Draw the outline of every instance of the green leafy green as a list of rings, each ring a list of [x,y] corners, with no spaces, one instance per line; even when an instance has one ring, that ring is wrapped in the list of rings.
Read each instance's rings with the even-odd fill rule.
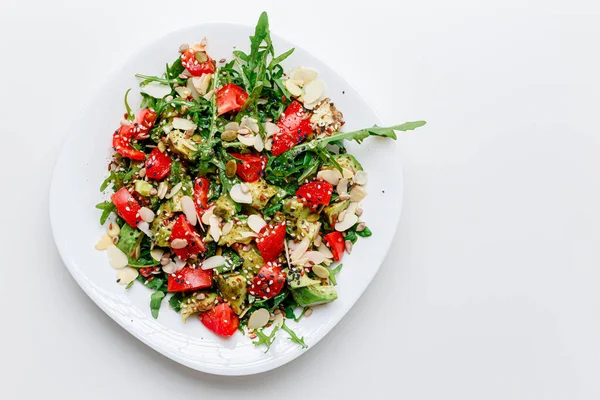
[[[177,312],[180,312],[181,307],[181,303],[184,297],[184,293],[176,293],[169,298],[169,303],[172,308]]]
[[[336,276],[342,269],[343,265],[344,264],[339,264],[333,269],[329,268],[329,278],[333,285],[337,285]]]
[[[152,316],[156,319],[158,318],[159,312],[163,298],[165,297],[165,293],[161,291],[157,291],[151,295],[150,306]]]
[[[133,113],[131,108],[128,103],[128,95],[131,90],[132,89],[128,89],[125,94],[124,99],[124,104],[126,109],[127,117],[128,120],[132,121],[135,119],[135,115]]]
[[[295,343],[300,345],[304,349],[308,347],[304,341],[304,337],[298,337],[297,334],[286,325],[284,320],[282,325],[281,328],[290,336],[288,339]]]
[[[105,202],[98,203],[95,207],[98,209],[102,210],[102,213],[100,219],[100,224],[103,225],[112,212],[116,212],[116,208],[114,204],[112,202],[108,201],[103,201]]]
[[[132,228],[129,224],[123,224],[120,231],[119,240],[116,246],[127,255],[130,261],[135,264],[135,259],[131,255],[135,253],[135,249],[140,245],[142,238],[143,233],[136,228]]]
[[[368,237],[372,236],[372,232],[369,228],[365,226],[363,230],[361,231],[356,231],[356,234],[359,236],[364,237]]]
[[[265,345],[266,347],[265,354],[269,351],[270,347],[274,341],[276,333],[280,329],[279,326],[275,326],[269,335],[264,333],[264,328],[253,331],[257,336],[258,340],[251,342],[256,346]]]

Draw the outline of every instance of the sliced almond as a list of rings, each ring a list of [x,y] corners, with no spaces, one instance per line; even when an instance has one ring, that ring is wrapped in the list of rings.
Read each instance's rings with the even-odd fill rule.
[[[202,96],[206,94],[211,81],[212,75],[210,74],[203,74],[202,76],[198,77],[193,77],[191,78],[192,84],[195,89],[200,96]]]
[[[264,143],[260,135],[256,135],[255,137],[255,141],[254,145],[255,149],[259,152],[262,152],[264,149],[265,148]]]
[[[157,248],[150,251],[150,253],[151,257],[156,261],[160,262],[164,254],[164,250],[159,248]]]
[[[248,328],[253,330],[261,328],[265,326],[269,321],[270,314],[268,310],[264,308],[260,308],[252,313],[248,320],[248,325],[247,323]]]
[[[115,269],[121,269],[128,265],[128,259],[127,255],[114,245],[110,245],[107,249],[107,251],[109,258],[110,265]]]
[[[192,92],[190,88],[183,86],[178,86],[180,87],[176,87],[175,90],[179,95],[181,98],[186,99],[192,95]]]
[[[272,138],[267,138],[265,141],[265,148],[267,151],[271,151],[272,149],[272,142],[273,144]]]
[[[325,256],[321,253],[317,251],[308,251],[303,255],[313,264],[320,264],[325,260]]]
[[[199,94],[193,85],[193,83],[192,79],[188,79],[186,83],[186,87],[190,90],[190,93],[192,97],[194,100],[199,100],[197,99],[201,96]]]
[[[151,82],[141,88],[140,91],[147,94],[152,97],[159,99],[163,98],[171,93],[171,87],[168,85],[164,85],[157,82]]]
[[[137,224],[137,228],[141,231],[147,236],[151,238],[153,237],[153,234],[148,223],[149,222],[142,221]]]
[[[309,261],[308,257],[303,257],[299,259],[291,262],[291,265],[299,265],[303,266],[309,262]]]
[[[203,96],[202,97],[206,100],[210,100],[214,94],[214,90],[212,90],[208,92]]]
[[[241,232],[240,235],[242,238],[255,237],[259,237],[257,236],[259,235],[254,232],[249,232],[245,231],[247,232]]]
[[[141,207],[139,211],[139,214],[143,221],[150,223],[155,219],[155,213],[150,209],[146,207]]]
[[[355,225],[358,221],[358,216],[355,215],[347,212],[343,220],[336,223],[335,226],[336,231],[342,232],[345,231]]]
[[[342,177],[341,173],[336,169],[326,169],[328,170],[323,170],[318,172],[317,175],[317,179],[324,180],[333,185],[337,185]]]
[[[184,118],[174,118],[172,122],[173,129],[177,129],[182,131],[195,130],[196,130],[197,126],[196,124],[189,120]]]
[[[349,180],[345,178],[341,178],[343,179],[340,179],[336,187],[336,190],[339,195],[347,193],[348,183],[349,185]]]
[[[354,182],[355,183],[359,185],[366,185],[368,180],[368,176],[366,172],[364,171],[357,171],[353,178]]]
[[[254,135],[245,135],[239,134],[237,138],[241,143],[247,146],[252,147],[254,146],[256,140],[256,136]]]
[[[273,325],[277,327],[281,327],[283,325],[284,319],[284,314],[282,313],[276,313],[273,321]],[[306,312],[305,315],[306,317]],[[277,311],[276,309],[275,311]]]
[[[171,261],[166,264],[162,266],[162,269],[165,273],[170,274],[176,272],[177,268],[174,262],[172,261]]]
[[[280,128],[275,124],[271,122],[267,122],[264,124],[264,128],[266,136],[267,137],[269,137],[275,134],[280,133]]]
[[[209,220],[209,226],[210,224],[209,233],[215,242],[218,242],[220,238],[222,235],[222,231],[220,227],[221,218],[215,215],[212,215]]]
[[[353,178],[354,177],[354,173],[350,170],[346,168],[342,168],[342,177],[349,180]]]
[[[107,235],[112,238],[113,238],[119,235],[120,231],[120,229],[119,225],[114,222],[111,222],[107,227]]]
[[[180,270],[186,266],[186,262],[183,260],[178,256],[177,255],[174,259],[174,263],[176,268],[176,271]]]
[[[250,131],[254,133],[258,133],[259,132],[259,128],[257,120],[253,118],[246,116],[244,116],[241,121],[240,124],[240,128],[246,128],[250,130]]]
[[[212,205],[209,209],[206,210],[202,216],[201,220],[203,224],[208,225],[210,224],[210,219],[213,215],[214,210],[216,206]]]
[[[157,190],[157,196],[162,200],[165,196],[168,189],[168,187],[167,183],[163,181],[164,182],[160,182],[160,183]]]
[[[313,80],[304,86],[304,93],[303,97],[305,103],[313,103],[317,101],[322,97],[325,92],[325,86],[323,82],[319,80]]]
[[[318,250],[324,257],[329,259],[333,258],[333,255],[330,249],[323,243],[321,243],[318,248]]]
[[[226,261],[224,257],[219,255],[215,255],[215,256],[210,257],[203,261],[201,267],[203,270],[207,270],[219,267],[225,265]]]
[[[186,239],[182,239],[176,238],[178,239],[173,239],[170,244],[171,248],[176,249],[182,249],[186,247],[188,243]]]
[[[320,278],[322,279],[326,279],[329,278],[329,270],[326,268],[320,265],[316,265],[312,267],[312,271]]]
[[[181,190],[183,184],[181,183],[183,182],[178,182],[180,183],[177,183],[165,197],[166,199],[170,199],[171,198]]]
[[[232,199],[236,202],[242,204],[248,204],[252,203],[252,197],[251,193],[245,193],[243,192],[240,184],[235,184],[231,189],[229,194]]]
[[[231,232],[232,229],[234,225],[234,222],[231,220],[224,224],[223,228],[222,229],[222,234],[225,235],[226,235]]]
[[[318,73],[315,69],[303,67],[299,67],[294,71],[293,75],[293,79],[296,80],[302,81],[305,85],[311,82],[317,78],[318,74]]]
[[[367,192],[362,186],[356,185],[351,189],[350,194],[350,200],[353,202],[359,202],[365,198],[367,194]]]
[[[302,89],[292,80],[286,80],[285,82],[285,86],[292,96],[297,97],[302,95]]]
[[[125,267],[117,272],[117,279],[119,284],[122,285],[128,285],[134,281],[138,276],[139,274],[138,270],[130,267]]]
[[[259,233],[265,225],[266,227],[266,223],[264,220],[261,216],[257,214],[253,214],[248,217],[247,223],[251,230],[252,229],[254,232]]]
[[[197,222],[197,214],[195,204],[192,198],[188,196],[183,196],[180,201],[181,207],[188,221],[191,225],[195,226]]]
[[[290,256],[291,260],[295,261],[301,258],[307,250],[310,244],[310,243],[309,239],[305,237],[292,252]]]
[[[94,247],[98,250],[107,250],[109,246],[113,245],[113,239],[109,236],[107,234],[103,234],[100,239]]]

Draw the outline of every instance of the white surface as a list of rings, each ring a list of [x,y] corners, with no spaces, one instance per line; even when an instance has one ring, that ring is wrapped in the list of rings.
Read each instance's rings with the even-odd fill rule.
[[[56,163],[49,196],[50,218],[55,241],[63,260],[80,286],[109,316],[142,341],[168,357],[197,370],[222,375],[246,375],[268,371],[307,353],[284,334],[278,336],[268,353],[253,344],[249,338],[240,334],[224,339],[212,334],[195,317],[183,325],[180,315],[170,311],[166,299],[158,320],[152,318],[148,304],[151,291],[141,285],[136,285],[127,291],[115,283],[116,273],[109,265],[107,254],[94,249],[94,245],[106,230],[98,224],[100,212],[94,206],[108,197],[98,191],[104,180],[111,148],[112,132],[124,112],[122,97],[126,90],[133,87],[130,98],[131,104],[139,104],[140,97],[137,92],[139,80],[134,77],[135,73],[160,74],[166,62],[175,59],[181,43],[200,41],[205,34],[208,39],[207,51],[213,59],[231,58],[232,47],[248,52],[250,45],[248,37],[254,33],[254,28],[235,24],[210,23],[179,30],[163,37],[138,52],[118,71],[109,78],[69,130],[70,134]],[[314,309],[313,315],[297,325],[293,322],[287,323],[311,348],[334,327],[358,299],[377,272],[392,242],[400,215],[402,198],[402,180],[398,146],[388,140],[373,137],[360,146],[355,143],[348,143],[348,150],[356,156],[370,176],[367,189],[370,193],[361,204],[365,211],[361,216],[378,235],[355,246],[351,256],[343,257],[344,268],[338,276],[338,301]],[[283,65],[289,70],[302,66],[311,66],[319,71],[319,76],[327,85],[327,94],[346,115],[345,129],[350,131],[382,123],[369,104],[340,76],[305,50],[296,46],[294,52]],[[278,55],[294,46],[272,33],[272,41]],[[399,171],[393,178],[387,171]]]
[[[150,350],[108,318],[81,290],[60,261],[49,231],[47,197],[50,172],[71,120],[112,69],[121,66],[133,49],[179,26],[226,17],[198,1],[128,3],[107,0],[86,6],[79,1],[50,2],[5,0],[0,3],[2,106],[3,169],[2,228],[4,317],[0,337],[2,397],[7,399],[60,398],[112,399],[123,398],[254,398],[301,397],[296,388],[308,388],[314,397],[434,399],[597,399],[600,395],[600,230],[600,134],[597,121],[600,102],[599,58],[600,16],[597,2],[505,1],[404,2],[398,9],[378,7],[384,3],[370,0],[368,9],[309,2],[295,8],[266,2],[274,29],[309,50],[354,82],[387,123],[410,118],[426,118],[428,127],[400,138],[405,180],[404,210],[396,243],[364,297],[340,324],[308,354],[273,372],[249,378],[220,378],[191,371]],[[227,19],[252,24],[260,10],[249,1],[227,7]],[[141,372],[162,381],[149,386],[132,380]],[[365,59],[377,65],[378,73],[365,69]]]

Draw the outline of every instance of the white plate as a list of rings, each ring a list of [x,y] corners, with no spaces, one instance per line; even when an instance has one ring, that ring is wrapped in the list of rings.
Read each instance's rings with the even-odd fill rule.
[[[99,225],[100,212],[93,207],[105,197],[99,191],[111,152],[111,136],[124,111],[123,94],[130,87],[137,93],[138,83],[134,73],[155,75],[162,73],[166,62],[171,62],[178,56],[177,49],[181,43],[199,42],[205,35],[209,39],[208,52],[216,61],[223,57],[230,59],[233,46],[247,50],[253,28],[233,24],[211,23],[188,28],[171,33],[148,46],[135,55],[107,81],[72,127],[55,166],[49,200],[51,222],[56,245],[71,274],[91,299],[120,325],[147,345],[175,361],[200,371],[224,375],[243,375],[263,372],[280,366],[307,352],[287,339],[283,331],[268,353],[252,344],[249,338],[238,333],[228,339],[219,338],[210,332],[195,318],[190,318],[187,323],[164,302],[157,320],[152,318],[149,307],[150,290],[137,283],[128,290],[116,283],[116,272],[109,265],[106,252],[95,251],[94,246],[105,229]],[[364,202],[363,218],[375,234],[370,239],[359,239],[351,255],[345,255],[343,269],[338,278],[339,299],[330,304],[316,307],[311,317],[291,326],[311,348],[335,326],[359,298],[375,275],[389,248],[399,220],[402,200],[401,168],[394,141],[370,137],[360,146],[353,142],[347,146],[369,172],[368,195]],[[374,110],[339,74],[304,50],[273,34],[276,53],[281,53],[292,47],[297,49],[284,65],[287,69],[302,65],[316,68],[328,88],[327,93],[346,117],[346,131],[382,123]],[[130,104],[139,104],[139,95],[130,96]]]

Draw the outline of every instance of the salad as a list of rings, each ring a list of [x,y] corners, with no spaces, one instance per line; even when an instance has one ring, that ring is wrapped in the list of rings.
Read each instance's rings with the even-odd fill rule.
[[[261,14],[248,53],[235,49],[231,60],[213,60],[207,50],[206,38],[197,44],[180,46],[179,55],[160,76],[138,75],[142,100],[139,111],[134,114],[128,103],[129,89],[125,95],[125,114],[111,140],[115,152],[110,161],[107,176],[100,189],[111,197],[95,207],[101,210],[100,223],[107,228],[95,248],[107,251],[110,265],[117,270],[117,282],[129,289],[136,281],[151,290],[150,307],[154,319],[165,302],[181,315],[184,322],[193,315],[216,335],[231,336],[238,330],[268,349],[278,331],[284,331],[292,341],[306,348],[303,338],[297,336],[285,322],[290,319],[297,321],[311,315],[313,307],[337,300],[337,275],[357,240],[373,235],[362,219],[361,202],[367,194],[367,172],[345,148],[345,141],[361,142],[372,135],[396,140],[395,131],[412,130],[426,124],[422,120],[389,127],[374,127],[343,133],[344,115],[325,94],[325,86],[315,69],[300,66],[286,73],[281,64],[295,49],[276,55],[270,36],[267,14]]]

